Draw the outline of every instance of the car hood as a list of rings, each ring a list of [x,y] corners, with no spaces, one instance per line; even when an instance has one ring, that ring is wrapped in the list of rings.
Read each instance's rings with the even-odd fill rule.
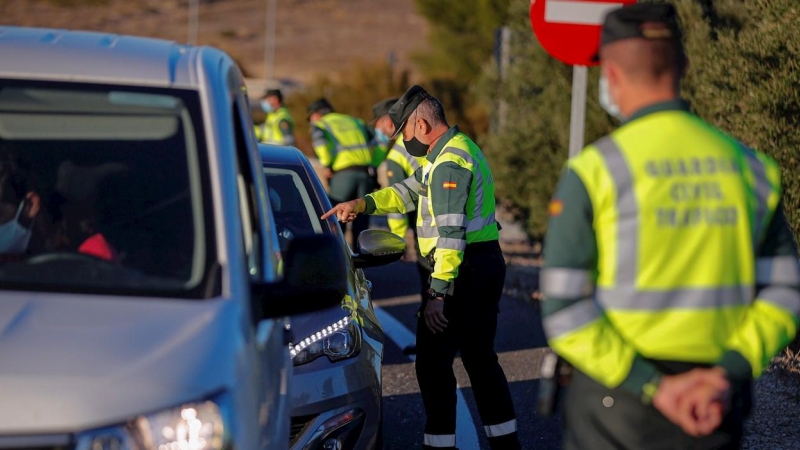
[[[15,434],[71,432],[122,422],[135,416],[199,399],[232,384],[237,348],[242,348],[240,337],[231,331],[241,330],[239,309],[235,302],[222,300],[205,301],[148,299],[58,294],[4,293],[0,297],[0,405],[0,434]]]

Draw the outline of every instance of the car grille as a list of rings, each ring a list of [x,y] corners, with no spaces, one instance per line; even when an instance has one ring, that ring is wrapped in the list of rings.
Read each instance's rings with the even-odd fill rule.
[[[299,436],[301,436],[306,429],[313,421],[318,415],[309,415],[307,416],[299,416],[291,418],[290,433],[290,444],[292,445],[295,443]]]

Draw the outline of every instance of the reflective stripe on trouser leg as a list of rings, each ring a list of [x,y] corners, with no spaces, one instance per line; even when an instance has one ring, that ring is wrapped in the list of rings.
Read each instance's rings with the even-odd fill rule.
[[[512,419],[512,420],[495,425],[485,426],[484,427],[492,450],[517,450],[521,448],[517,434],[517,424],[516,419]]]
[[[455,448],[456,440],[456,434],[424,434],[424,446],[432,448]]]

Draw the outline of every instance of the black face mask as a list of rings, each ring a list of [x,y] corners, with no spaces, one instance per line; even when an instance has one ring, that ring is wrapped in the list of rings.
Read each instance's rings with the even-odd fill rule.
[[[407,141],[403,141],[406,149],[411,156],[418,157],[422,157],[426,156],[430,147],[430,144],[423,144],[414,136],[411,140]]]

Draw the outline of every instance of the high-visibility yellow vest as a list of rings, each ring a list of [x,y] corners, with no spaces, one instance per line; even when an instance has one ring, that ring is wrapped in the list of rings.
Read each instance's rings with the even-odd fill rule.
[[[322,165],[331,168],[333,172],[355,166],[370,166],[372,161],[372,151],[367,140],[365,124],[360,120],[347,115],[336,113],[328,113],[312,126],[324,130],[326,138],[325,142],[314,142],[314,149]]]
[[[255,127],[256,136],[259,141],[268,144],[283,145],[287,144],[287,136],[285,136],[283,131],[280,127],[281,122],[286,121],[291,125],[291,130],[294,130],[294,121],[287,107],[281,107],[276,110],[268,114],[264,123]],[[293,142],[293,137],[292,135],[290,141]]]
[[[389,151],[386,158],[387,164],[387,175],[390,185],[394,183],[394,180],[402,180],[412,176],[417,169],[427,163],[426,157],[417,157],[411,156],[406,150],[401,136],[394,143],[392,147]],[[408,230],[408,218],[406,214],[400,213],[391,213],[387,215],[387,222],[391,232],[401,237],[405,238]],[[402,173],[393,173],[399,169]]]
[[[551,345],[556,352],[570,353],[572,363],[607,386],[618,386],[626,377],[637,353],[647,358],[715,364],[728,348],[739,352],[750,362],[756,377],[787,336],[760,333],[757,325],[741,330],[747,310],[752,311],[756,284],[768,283],[771,277],[798,277],[796,256],[757,261],[756,251],[781,197],[780,169],[775,160],[751,150],[686,111],[667,111],[649,114],[626,125],[593,144],[567,163],[569,168],[582,180],[591,201],[598,253],[597,272],[551,267],[541,274],[546,297],[586,299],[570,307],[569,321],[562,322],[557,313],[546,325]],[[774,325],[789,330],[797,329],[791,305],[797,301],[796,294],[767,289],[760,292],[755,300],[759,313],[772,318]]]

